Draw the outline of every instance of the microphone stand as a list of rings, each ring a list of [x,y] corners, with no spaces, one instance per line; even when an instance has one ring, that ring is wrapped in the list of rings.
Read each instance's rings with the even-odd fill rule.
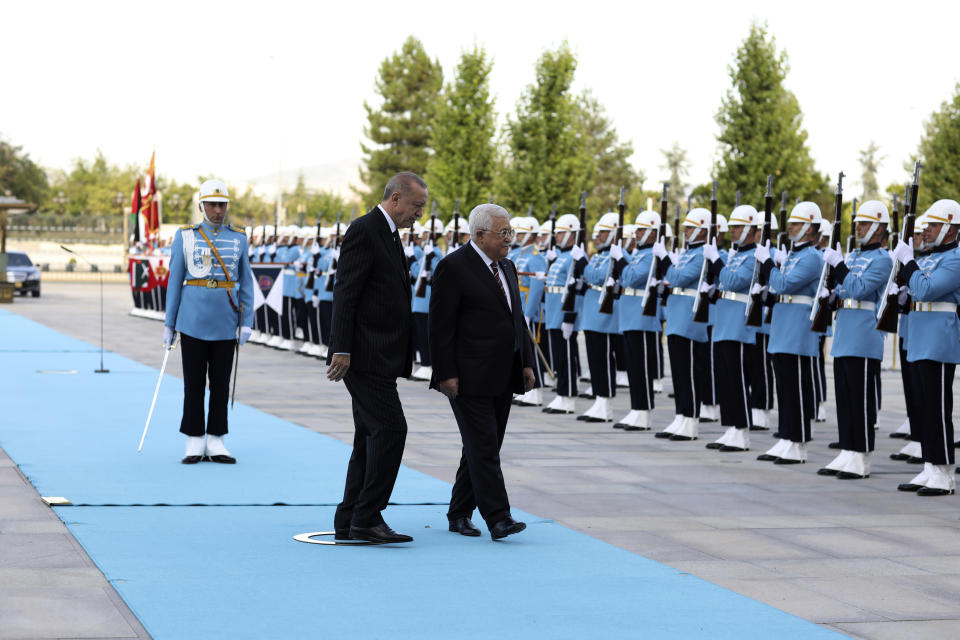
[[[100,368],[95,370],[95,373],[109,373],[109,370],[104,368],[103,359],[103,354],[104,350],[103,345],[103,286],[102,271],[97,267],[97,271],[99,278],[100,313]],[[94,266],[90,261],[78,253],[60,244],[60,248],[73,255],[78,257],[92,267]]]

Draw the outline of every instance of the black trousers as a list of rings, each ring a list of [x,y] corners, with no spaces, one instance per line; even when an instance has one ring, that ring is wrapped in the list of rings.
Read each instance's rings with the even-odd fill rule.
[[[532,368],[534,375],[534,382],[533,389],[544,387],[544,380],[547,373],[543,366],[543,363],[538,352],[538,346],[541,350],[543,349],[542,342],[538,342],[533,339],[529,338],[531,344],[531,348],[534,357],[534,361],[531,368]],[[532,335],[536,338],[536,332]],[[536,329],[536,325],[534,325],[534,332]]]
[[[501,467],[500,452],[511,407],[512,393],[508,392],[499,396],[468,396],[460,395],[450,401],[461,435],[463,445],[461,458],[452,492],[448,513],[448,520],[471,516],[474,509],[478,508],[489,529],[511,513]]]
[[[709,361],[709,343],[694,341],[678,335],[669,335],[667,339],[672,375],[676,413],[686,417],[700,417],[700,403],[706,394],[707,387],[710,383],[708,371]]]
[[[805,443],[811,439],[811,422],[816,416],[816,396],[815,383],[817,363],[816,357],[777,353],[772,355],[773,365],[775,370],[778,411],[778,430],[780,437],[794,442]]]
[[[616,367],[616,371],[626,371],[627,367],[626,363],[627,359],[626,351],[623,336],[620,334],[610,334],[615,363]]]
[[[875,427],[877,416],[876,378],[880,375],[880,360],[858,357],[837,357],[833,361],[837,414],[840,449],[864,453],[873,451],[875,444]]]
[[[736,341],[722,341],[713,343],[715,351],[718,374],[716,378],[720,388],[718,395],[722,425],[728,427],[732,426],[741,429],[749,429],[752,425],[750,395],[751,383],[749,362],[752,354],[757,348],[755,344],[743,343]]]
[[[272,336],[276,336],[280,335],[280,314],[271,307],[267,307],[266,316],[267,314],[267,333]]]
[[[318,316],[318,310],[311,301],[305,301],[305,310],[304,314],[306,321],[306,325],[305,338],[311,343],[316,345],[320,344],[320,340]]]
[[[309,340],[307,332],[308,330],[308,325],[306,305],[306,301],[302,298],[293,298],[294,325],[294,329],[299,328],[305,340]],[[296,335],[294,331],[294,336]]]
[[[540,339],[540,345],[546,360],[552,370],[556,373],[556,366],[553,359],[553,351],[552,342],[553,338],[552,334],[545,326],[542,322],[536,325]]]
[[[225,435],[228,431],[227,416],[231,370],[234,356],[235,340],[210,341],[198,339],[181,332],[181,350],[184,390],[184,401],[180,432],[189,436],[202,436],[206,433],[217,436]],[[208,379],[210,391],[209,406],[205,425],[204,416],[204,399]]]
[[[319,323],[321,340],[322,344],[329,346],[332,320],[332,301],[326,300],[320,300],[318,310],[318,319]]]
[[[917,377],[913,371],[913,363],[907,362],[907,354],[903,346],[903,338],[899,338],[899,350],[902,380],[905,398],[906,411],[909,423],[910,431],[909,439],[914,442],[921,442],[919,426],[921,419],[919,411],[920,403]]]
[[[647,331],[625,331],[623,335],[631,404],[631,410],[652,410],[654,406],[653,382],[657,374],[659,333]]]
[[[254,315],[254,321],[253,330],[258,331],[265,332],[267,327],[266,314],[267,305],[264,304],[255,310]]]
[[[923,461],[938,465],[955,464],[954,439],[954,429],[952,418],[954,400],[952,387],[956,368],[955,364],[938,362],[930,360],[921,360],[911,363],[912,371],[917,380],[919,406],[918,411]]]
[[[616,393],[615,375],[616,371],[611,334],[602,333],[591,331],[584,331],[588,363],[593,393],[597,396],[606,398],[615,397]]]
[[[748,377],[751,383],[750,401],[752,409],[769,411],[773,409],[774,405],[775,383],[772,358],[767,349],[769,342],[769,334],[758,333],[756,335],[756,348],[749,352],[747,360]]]
[[[557,377],[556,384],[556,395],[567,397],[576,396],[578,392],[578,373],[577,369],[579,348],[578,339],[578,332],[572,333],[569,340],[564,340],[561,329],[548,329],[548,333],[550,337],[549,343],[551,347],[554,370]]]
[[[715,405],[719,404],[719,385],[718,378],[721,373],[717,371],[719,365],[716,350],[715,343],[712,337],[712,326],[707,328],[710,336],[709,345],[709,364],[708,369],[709,381],[704,398],[703,403],[707,405]]]
[[[337,507],[334,522],[336,530],[344,530],[351,526],[362,527],[374,526],[383,522],[380,512],[388,505],[400,466],[407,432],[407,425],[398,393],[396,379],[349,369],[343,380],[351,396],[355,431],[352,453],[348,465],[343,500]]]
[[[415,312],[412,313],[413,331],[413,340],[420,355],[420,365],[427,367],[432,366],[432,361],[430,355],[429,343],[428,322],[429,315],[427,313]]]
[[[815,387],[816,395],[816,402],[818,406],[822,403],[826,401],[827,395],[827,386],[825,370],[825,357],[824,353],[826,337],[820,336],[818,345],[819,349],[819,353],[817,358],[815,374],[816,378],[816,383]]]
[[[297,320],[296,312],[295,299],[290,296],[283,296],[283,311],[280,319],[281,331],[281,335],[285,340],[293,338]]]
[[[665,377],[664,366],[664,347],[663,332],[661,328],[661,332],[658,335],[657,347],[658,351],[657,372],[657,379],[661,379]]]

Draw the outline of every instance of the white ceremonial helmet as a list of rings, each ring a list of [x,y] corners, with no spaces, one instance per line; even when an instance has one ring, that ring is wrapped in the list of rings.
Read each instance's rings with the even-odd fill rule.
[[[576,215],[570,214],[563,214],[558,217],[556,221],[555,232],[557,235],[557,241],[560,245],[564,246],[572,233],[577,233],[580,229],[580,224],[579,219]]]
[[[718,213],[717,216],[717,233],[720,234],[728,232],[729,229],[728,224],[726,217]]]
[[[600,233],[604,231],[608,231],[612,232],[617,229],[619,221],[619,215],[615,212],[607,212],[601,216],[595,224],[593,228],[592,238],[597,249],[603,249],[610,245],[613,239],[613,233],[609,234],[605,242],[601,244],[596,243]]]
[[[889,213],[885,204],[878,200],[870,200],[860,205],[853,219],[853,223],[860,222],[870,222],[872,223],[863,239],[857,238],[858,244],[864,245],[869,244],[874,235],[881,224],[886,225],[890,223],[890,218]]]
[[[833,226],[828,220],[822,219],[819,226],[819,232],[820,236],[829,236],[832,234],[832,230]]]
[[[924,214],[927,219],[928,225],[934,223],[940,223],[942,226],[937,238],[931,245],[935,247],[940,246],[950,226],[960,224],[960,203],[954,200],[948,199],[942,199],[933,203]]]
[[[699,230],[703,230],[702,235],[699,231],[688,241],[691,243],[698,241],[705,242],[710,223],[711,215],[709,210],[701,207],[697,207],[688,212],[681,225],[683,227],[693,227]]]
[[[661,221],[658,213],[651,210],[646,210],[639,213],[638,214],[634,223],[634,236],[638,231],[642,232],[637,242],[639,246],[643,246],[656,240],[658,231]]]
[[[308,226],[301,227],[299,236],[303,239],[311,239],[315,237],[316,233],[316,227]]]
[[[762,226],[762,219],[755,207],[746,204],[735,207],[731,213],[727,224],[732,227],[739,226],[743,227],[736,238],[732,237],[734,232],[731,232],[731,242],[737,245],[741,245],[749,232],[751,227],[756,226],[759,218]]]
[[[624,240],[633,239],[638,228],[638,226],[634,223],[626,223],[623,228],[623,236]]]
[[[276,230],[274,225],[264,225],[264,233],[265,237],[273,236],[276,235]]]
[[[816,203],[808,201],[804,201],[795,205],[788,218],[787,223],[793,223],[798,222],[803,224],[800,230],[795,236],[791,236],[790,240],[794,242],[800,241],[808,232],[812,225],[816,225],[818,229],[823,218],[819,207]]]
[[[252,236],[253,230],[254,229],[250,226],[246,226],[245,229],[245,233],[248,237]]]
[[[469,233],[469,227],[468,220],[462,216],[459,217],[457,226],[459,234]],[[452,218],[447,224],[444,229],[445,233],[453,231],[454,227],[454,222]]]
[[[414,221],[412,230],[415,236],[419,237],[423,233],[425,229],[423,225],[418,221]]]
[[[776,231],[780,228],[777,220],[777,215],[771,211],[770,222],[771,220],[771,230]],[[758,212],[755,225],[759,228],[762,228],[764,223],[764,213]]]
[[[511,219],[511,226],[516,233],[517,242],[520,246],[524,245],[531,236],[536,236],[539,229],[539,222],[530,217],[518,217]],[[515,225],[513,223],[514,219],[517,221]]]
[[[227,186],[221,181],[217,179],[211,179],[206,181],[200,186],[199,199],[201,203],[206,202],[230,202]]]
[[[549,235],[552,230],[552,224],[549,219],[540,225],[539,231],[540,235],[545,235],[543,234]]]

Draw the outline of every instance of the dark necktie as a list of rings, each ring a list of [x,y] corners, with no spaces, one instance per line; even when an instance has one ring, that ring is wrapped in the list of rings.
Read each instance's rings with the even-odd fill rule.
[[[496,262],[491,262],[490,267],[493,275],[496,281],[498,288],[503,295],[505,300],[507,300],[505,291],[503,287],[498,268]]]
[[[396,247],[398,251],[401,260],[401,264],[406,265],[406,258],[401,240],[399,234],[398,230],[394,230],[393,235]]]

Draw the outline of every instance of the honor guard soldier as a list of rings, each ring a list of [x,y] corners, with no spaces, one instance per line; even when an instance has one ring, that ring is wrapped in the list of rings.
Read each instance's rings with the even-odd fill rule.
[[[218,180],[207,180],[199,190],[199,206],[204,219],[201,224],[182,226],[175,235],[171,259],[169,292],[163,340],[168,349],[173,343],[176,333],[180,333],[184,391],[184,401],[180,432],[188,436],[183,464],[193,464],[205,459],[215,462],[232,463],[236,462],[224,445],[223,438],[228,431],[227,408],[231,370],[236,346],[245,343],[253,330],[253,286],[245,233],[225,223],[229,200],[226,184]],[[209,408],[206,423],[204,417],[204,397],[208,378],[210,390]]]
[[[624,341],[630,398],[630,412],[613,426],[630,431],[651,430],[651,412],[654,407],[654,394],[653,383],[658,374],[659,344],[661,325],[658,316],[646,316],[642,313],[646,290],[653,264],[653,247],[657,240],[657,231],[660,226],[660,215],[653,211],[643,211],[638,214],[634,225],[625,225],[625,231],[630,226],[634,227],[633,241],[636,247],[633,253],[625,257],[626,264],[621,271],[620,279],[622,287],[619,303],[619,326]]]
[[[715,310],[712,304],[708,311],[708,318],[707,322],[709,342],[709,353],[710,361],[708,370],[709,380],[705,396],[702,402],[699,422],[714,422],[720,420],[720,377],[722,376],[720,359],[716,353],[714,333]],[[717,271],[727,262],[724,237],[729,229],[727,218],[718,212],[717,216],[716,239],[716,246],[718,250],[719,259],[716,264]]]
[[[826,247],[823,252],[824,261],[833,269],[839,306],[835,319],[831,351],[834,377],[840,447],[840,454],[817,473],[821,475],[832,475],[842,479],[867,478],[870,474],[869,453],[873,451],[878,406],[876,390],[884,348],[884,335],[876,329],[876,310],[882,296],[886,295],[886,283],[892,267],[892,261],[884,247],[890,217],[886,206],[881,201],[871,200],[862,204],[853,219],[858,247],[844,258],[839,243],[834,247]]]
[[[546,258],[538,250],[537,241],[540,225],[534,217],[521,218],[515,231],[519,249],[514,255],[513,260],[519,275],[519,288],[522,299],[523,314],[533,343],[535,357],[533,367],[535,378],[534,386],[528,391],[514,398],[514,403],[520,406],[541,406],[543,381],[546,373],[543,367],[543,362],[537,351],[541,350],[538,332],[540,320],[541,306],[545,286],[547,266]],[[522,275],[524,272],[532,275]]]
[[[627,367],[627,352],[622,330],[619,325],[619,319],[623,314],[618,310],[618,331],[611,336],[614,354],[614,361],[616,365],[616,371],[615,378],[617,387],[628,389],[630,385]],[[621,246],[623,257],[623,265],[631,257],[636,248],[636,224],[625,224],[621,234],[622,238]],[[622,283],[619,288],[622,292]]]
[[[594,226],[592,237],[596,252],[591,258],[584,271],[585,282],[589,287],[585,291],[582,311],[579,316],[580,327],[584,332],[589,369],[591,373],[592,390],[596,397],[594,404],[576,419],[589,422],[612,422],[612,410],[608,401],[616,395],[616,364],[614,360],[612,338],[618,331],[618,303],[614,303],[613,313],[605,314],[600,312],[601,295],[613,266],[611,260],[616,261],[623,257],[622,246],[613,243],[619,220],[619,215],[613,211],[604,214]]]
[[[300,289],[301,273],[299,269],[300,249],[299,226],[287,226],[285,230],[285,246],[277,261],[285,263],[283,283],[283,311],[281,315],[281,331],[282,341],[275,347],[280,350],[292,350],[298,322],[297,307],[298,296],[303,297]]]
[[[412,299],[411,303],[414,340],[420,359],[420,366],[412,373],[412,377],[418,380],[429,381],[432,376],[432,360],[429,347],[428,320],[429,307],[432,290],[432,275],[437,265],[445,255],[434,242],[440,231],[442,221],[437,218],[430,218],[421,232],[421,236],[424,249],[420,258],[411,266],[412,288]]]
[[[774,407],[775,393],[775,379],[771,355],[768,350],[770,335],[770,315],[768,311],[769,307],[764,309],[761,325],[756,328],[756,344],[755,357],[749,361],[748,366],[751,383],[751,431],[763,431],[768,430],[773,421],[771,414]],[[771,232],[778,232],[779,226],[776,215],[770,215]],[[764,223],[763,216],[759,214],[756,226],[758,240]]]
[[[960,360],[960,318],[957,313],[960,300],[960,252],[957,247],[960,230],[960,203],[953,200],[937,200],[926,212],[927,224],[923,237],[932,251],[920,264],[914,258],[913,243],[900,241],[892,254],[902,265],[902,275],[907,282],[912,299],[907,342],[907,359],[917,380],[919,425],[910,424],[915,432],[919,426],[924,467],[923,471],[909,482],[898,487],[902,491],[917,491],[918,495],[935,496],[952,494],[955,490],[954,462],[953,383],[956,367]]]
[[[659,274],[670,288],[666,311],[666,330],[674,391],[676,418],[662,431],[657,433],[655,437],[676,440],[692,440],[697,438],[701,403],[710,380],[709,368],[710,358],[706,323],[694,323],[692,308],[703,264],[703,248],[708,236],[711,214],[706,208],[693,208],[686,216],[682,224],[686,249],[681,255],[677,251],[667,252],[663,240],[653,248],[654,255],[661,259],[661,269],[666,268],[666,274]]]
[[[577,317],[583,306],[583,296],[577,294],[577,288],[583,286],[582,275],[587,263],[583,247],[575,244],[580,228],[579,218],[572,214],[563,214],[556,221],[556,257],[550,267],[547,279],[544,306],[545,312],[544,325],[549,333],[556,378],[556,397],[542,412],[554,414],[571,414],[575,412],[575,399],[577,395],[577,365],[579,358],[578,334],[576,330]],[[564,297],[568,295],[574,296],[573,311],[563,312]]]
[[[556,223],[548,220],[540,226],[540,234],[538,240],[538,246],[546,261],[547,269],[547,274],[557,256],[557,252],[552,249],[553,237],[552,231]],[[553,361],[553,348],[551,342],[551,333],[546,329],[545,322],[545,307],[542,306],[543,312],[540,316],[537,330],[541,340],[541,350],[550,368],[556,373],[556,366]],[[546,283],[544,280],[544,293],[541,300],[541,306],[545,301],[545,291]]]
[[[788,222],[789,238],[794,245],[787,256],[778,250],[774,256],[768,245],[758,246],[754,256],[766,273],[770,292],[780,296],[773,310],[769,348],[777,380],[777,396],[780,440],[758,459],[780,464],[805,463],[807,456],[806,444],[811,438],[810,426],[816,410],[815,373],[819,335],[810,330],[810,314],[823,264],[822,256],[816,246],[822,216],[818,205],[807,201],[798,203],[791,212]]]
[[[747,451],[750,447],[749,431],[752,424],[750,394],[753,384],[751,363],[757,360],[756,329],[745,323],[755,264],[754,256],[758,234],[757,221],[760,217],[756,209],[749,205],[740,205],[731,212],[728,224],[732,248],[727,252],[726,260],[721,260],[718,249],[712,244],[704,247],[704,255],[716,277],[719,293],[713,316],[712,342],[718,371],[720,421],[725,430],[721,437],[706,447],[724,452]]]
[[[303,275],[300,279],[300,299],[299,319],[304,341],[298,352],[305,355],[316,356],[320,341],[316,310],[313,300],[314,289],[311,285],[315,286],[315,277],[311,277],[316,259],[319,255],[319,248],[316,242],[317,228],[313,226],[303,226],[300,235],[302,243],[298,269]]]

